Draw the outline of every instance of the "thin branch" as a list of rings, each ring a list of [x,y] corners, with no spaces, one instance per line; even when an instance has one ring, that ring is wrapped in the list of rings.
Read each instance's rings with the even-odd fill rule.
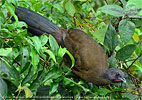
[[[19,64],[14,58],[13,60],[17,65],[21,66],[20,62]]]
[[[21,92],[21,91],[20,89],[15,99],[16,100],[18,100],[18,98]]]
[[[141,54],[135,59],[134,60],[128,68],[129,70],[131,66],[142,56],[142,54]]]
[[[101,23],[102,22],[107,21],[105,20],[110,20],[110,18],[106,18],[101,21],[96,23],[96,24],[90,26],[93,27]]]
[[[128,70],[129,67],[125,61],[123,62],[126,64],[127,68],[126,68],[123,63],[123,66],[126,71],[130,76],[131,77],[134,84],[137,89],[139,99],[141,100],[142,98],[141,97],[141,93],[139,89],[140,87],[138,83],[137,77],[136,79],[135,76],[134,77],[130,70],[129,68]]]
[[[39,53],[39,55],[41,60],[47,65],[47,69],[50,70],[50,68],[48,66],[51,64],[45,60],[44,59]]]
[[[88,23],[84,17],[80,14],[81,18],[87,23]],[[95,31],[94,28],[93,29],[91,25],[88,25],[89,29],[90,28],[94,31]]]

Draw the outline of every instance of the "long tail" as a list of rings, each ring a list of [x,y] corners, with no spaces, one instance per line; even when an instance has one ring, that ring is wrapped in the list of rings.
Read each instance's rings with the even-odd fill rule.
[[[17,18],[21,21],[25,21],[23,22],[27,23],[28,27],[28,31],[32,33],[33,35],[37,35],[39,36],[45,33],[48,35],[48,34],[52,34],[55,38],[57,41],[61,41],[61,37],[62,37],[60,29],[58,28],[56,24],[52,23],[51,21],[47,19],[43,16],[42,16],[39,14],[34,12],[34,11],[21,7],[15,7],[15,14],[19,17]]]

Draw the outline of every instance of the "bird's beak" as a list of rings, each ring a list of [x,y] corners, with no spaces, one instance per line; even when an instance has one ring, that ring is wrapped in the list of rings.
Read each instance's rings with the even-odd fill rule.
[[[122,81],[124,83],[126,83],[126,79],[121,77],[117,78]]]

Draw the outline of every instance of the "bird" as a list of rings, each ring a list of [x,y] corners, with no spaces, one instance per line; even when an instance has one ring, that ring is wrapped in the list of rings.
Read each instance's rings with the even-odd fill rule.
[[[67,48],[67,49],[73,56],[75,60],[75,65],[72,69],[72,72],[81,78],[96,85],[101,86],[116,83],[126,83],[126,81],[124,73],[122,70],[115,68],[109,68],[108,59],[105,52],[101,46],[91,37],[88,34],[81,30],[77,29],[66,29],[60,28],[55,24],[49,20],[45,17],[33,11],[23,7],[17,6],[19,7],[15,7],[15,13],[17,16],[19,21],[21,21],[25,22],[28,26],[28,32],[32,33],[33,35],[40,36],[45,33],[48,37],[49,34],[53,36],[56,39],[57,43],[63,47]]]

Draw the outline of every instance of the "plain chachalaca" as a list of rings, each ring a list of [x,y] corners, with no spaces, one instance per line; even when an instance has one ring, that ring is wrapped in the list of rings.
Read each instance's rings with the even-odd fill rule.
[[[124,79],[124,74],[121,70],[114,68],[109,68],[108,61],[106,55],[104,51],[99,44],[94,41],[89,35],[82,31],[78,29],[61,29],[56,26],[57,25],[53,23],[44,17],[32,11],[22,7],[15,7],[15,12],[18,17],[19,20],[24,22],[27,23],[28,27],[28,31],[35,35],[37,35],[39,36],[45,33],[48,35],[49,34],[51,34],[57,40],[58,44],[62,46],[62,47],[66,47],[74,57],[75,59],[75,65],[72,70],[73,72],[74,73],[80,77],[85,80],[93,83],[97,85],[106,85],[111,83],[115,83],[126,82],[125,77]]]

